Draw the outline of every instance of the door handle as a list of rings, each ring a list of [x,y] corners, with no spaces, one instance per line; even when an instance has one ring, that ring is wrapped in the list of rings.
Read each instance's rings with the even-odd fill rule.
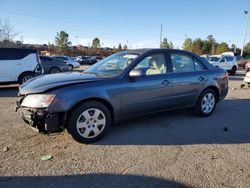
[[[202,76],[199,76],[198,79],[200,82],[204,81],[206,79]]]
[[[168,80],[164,80],[163,82],[162,80],[162,85],[166,86],[169,85],[170,82]]]

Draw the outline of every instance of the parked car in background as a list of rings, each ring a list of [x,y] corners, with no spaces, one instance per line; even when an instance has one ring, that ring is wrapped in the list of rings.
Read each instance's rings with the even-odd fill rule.
[[[11,48],[0,48],[0,83],[2,84],[17,83],[22,84],[28,80],[34,77],[43,73],[43,70],[40,64],[40,60],[36,50],[27,49]]]
[[[227,71],[232,75],[234,75],[236,72],[238,68],[238,67],[235,56],[233,56],[227,53],[223,53],[222,55],[217,55],[211,56],[209,57],[209,61],[213,66],[222,68],[223,69]]]
[[[204,54],[199,57],[203,58],[208,61],[210,56],[209,54]]]
[[[75,140],[79,142],[88,143],[94,142],[100,138],[106,133],[113,122],[121,121],[128,118],[150,113],[183,108],[192,108],[196,114],[203,117],[211,115],[215,108],[217,103],[227,95],[228,89],[228,73],[224,70],[213,66],[198,56],[190,52],[180,50],[168,49],[138,49],[119,52],[108,57],[92,66],[83,72],[77,72],[61,73],[41,76],[21,86],[19,92],[19,97],[17,104],[23,118],[29,125],[34,127],[41,132],[53,132],[63,130],[65,127]]]
[[[93,56],[90,58],[91,64],[92,65],[105,58],[101,56]]]
[[[236,56],[236,59],[238,67],[240,67],[244,68],[247,63],[250,62],[250,58],[246,58],[245,60],[242,56]]]
[[[78,62],[82,65],[91,65],[91,56],[78,56],[77,58],[77,62]]]
[[[52,56],[53,59],[59,60],[67,63],[68,67],[70,71],[74,69],[75,68],[79,68],[80,66],[80,65],[77,61],[70,57],[66,56]]]
[[[45,74],[49,74],[54,73],[64,72],[68,71],[68,66],[65,62],[55,59],[52,58],[47,56],[40,56],[41,64],[41,65],[43,69]]]

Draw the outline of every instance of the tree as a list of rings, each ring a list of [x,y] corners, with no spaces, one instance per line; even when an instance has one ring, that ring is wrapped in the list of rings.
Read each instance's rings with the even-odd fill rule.
[[[54,50],[54,45],[49,42],[48,45],[48,49],[50,50]]]
[[[248,42],[244,47],[244,54],[246,54],[246,56],[250,56],[250,42]]]
[[[215,53],[215,49],[216,41],[213,37],[213,35],[208,35],[207,39],[208,49],[208,53],[210,54],[214,54]]]
[[[193,43],[193,52],[200,55],[203,54],[203,50],[202,49],[204,45],[204,41],[200,38],[198,38],[194,40]]]
[[[223,42],[219,43],[216,47],[216,51],[215,49],[216,54],[221,54],[221,53],[229,51],[229,47],[227,43]]]
[[[122,46],[120,42],[118,46],[118,51],[122,51]]]
[[[98,39],[97,37],[93,39],[92,43],[92,47],[95,49],[99,48],[100,46],[100,42],[99,37]]]
[[[14,28],[9,21],[9,19],[5,19],[3,23],[1,19],[0,20],[0,42],[4,42],[4,45],[5,43],[7,47],[9,43],[12,43],[15,38],[15,37],[19,34],[14,31]]]
[[[60,51],[65,50],[71,45],[71,41],[70,43],[69,38],[68,32],[67,34],[65,31],[59,31],[61,32],[57,32],[57,34],[55,38],[55,44],[56,46]]]
[[[123,50],[127,50],[128,48],[126,44],[123,46]]]
[[[173,48],[173,44],[170,40],[169,43],[167,38],[166,38],[164,38],[160,45],[160,48]]]
[[[191,38],[186,38],[183,44],[183,49],[189,51],[191,51],[192,53],[193,49],[193,43]]]
[[[174,46],[172,42],[170,40],[169,44],[169,48],[172,49],[174,48]]]

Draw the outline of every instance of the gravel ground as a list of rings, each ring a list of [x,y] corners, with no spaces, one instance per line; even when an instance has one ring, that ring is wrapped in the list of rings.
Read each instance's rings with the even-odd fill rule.
[[[202,118],[192,115],[188,110],[162,113],[128,121],[115,125],[103,139],[91,145],[80,144],[74,141],[66,132],[58,134],[48,135],[39,134],[25,125],[18,114],[14,112],[17,90],[16,86],[0,88],[0,130],[1,134],[0,145],[0,187],[63,187],[193,187],[250,187],[250,88],[240,89],[242,75],[239,74],[231,78],[229,94],[225,100],[218,104],[213,116]],[[53,156],[52,160],[42,161],[41,157],[48,154]]]

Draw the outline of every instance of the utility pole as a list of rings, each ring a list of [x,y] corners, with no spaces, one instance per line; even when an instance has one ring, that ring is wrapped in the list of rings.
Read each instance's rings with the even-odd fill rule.
[[[161,23],[160,36],[160,46],[161,48],[162,36],[163,27]]]
[[[241,56],[243,56],[244,48],[246,37],[247,32],[248,20],[248,11],[244,11],[245,16],[246,14],[246,18],[245,21],[246,19],[245,26],[243,37],[243,41],[242,45]]]
[[[76,40],[76,46],[78,46],[78,36],[75,36]]]
[[[235,46],[234,53],[238,52],[237,51],[237,49],[239,38],[238,36],[237,41]]]

